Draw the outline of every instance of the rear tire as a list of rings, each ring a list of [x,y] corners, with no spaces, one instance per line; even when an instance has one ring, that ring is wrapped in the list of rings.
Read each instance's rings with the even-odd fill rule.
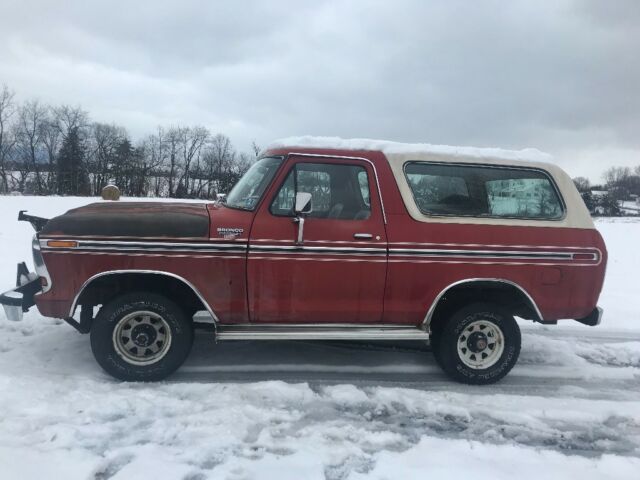
[[[521,349],[521,335],[519,327],[512,315],[497,304],[487,303],[474,303],[459,310],[440,328],[434,340],[437,344],[433,349],[437,362],[449,377],[461,383],[480,385],[492,384],[506,376],[516,363]]]
[[[137,292],[119,296],[102,307],[92,325],[90,334],[91,346],[94,356],[102,368],[115,378],[126,381],[158,381],[166,378],[179,368],[190,352],[193,342],[193,325],[183,310],[174,302],[158,294],[145,292]]]

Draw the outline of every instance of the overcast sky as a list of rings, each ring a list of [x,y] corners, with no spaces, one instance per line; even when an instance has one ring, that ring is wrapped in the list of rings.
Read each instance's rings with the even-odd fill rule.
[[[274,138],[306,134],[390,139],[399,141],[514,148],[535,147],[548,152],[573,176],[584,175],[600,181],[603,169],[612,164],[640,166],[640,0],[464,1],[188,1],[131,0],[123,2],[0,0],[0,83],[7,83],[20,100],[37,98],[47,103],[81,104],[96,121],[115,122],[128,128],[134,138],[140,138],[158,125],[201,124],[230,136],[239,149],[247,149],[252,140],[263,146]]]

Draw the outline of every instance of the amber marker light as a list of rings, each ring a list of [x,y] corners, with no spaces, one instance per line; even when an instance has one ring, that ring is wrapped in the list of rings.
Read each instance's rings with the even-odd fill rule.
[[[78,244],[77,243],[76,241],[51,240],[47,241],[47,247],[62,248],[76,248]]]

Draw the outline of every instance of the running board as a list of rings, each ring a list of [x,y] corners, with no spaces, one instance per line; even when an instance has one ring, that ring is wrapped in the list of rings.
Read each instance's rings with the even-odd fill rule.
[[[425,331],[413,326],[377,325],[366,324],[316,325],[299,324],[285,325],[228,325],[217,325],[216,332],[216,340],[412,340],[429,341],[429,334]]]

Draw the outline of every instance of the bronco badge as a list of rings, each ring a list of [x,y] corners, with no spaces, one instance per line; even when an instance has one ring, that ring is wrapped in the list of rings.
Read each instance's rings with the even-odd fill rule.
[[[235,238],[240,235],[244,232],[243,228],[218,227],[217,230],[218,235],[226,239],[231,239]]]

